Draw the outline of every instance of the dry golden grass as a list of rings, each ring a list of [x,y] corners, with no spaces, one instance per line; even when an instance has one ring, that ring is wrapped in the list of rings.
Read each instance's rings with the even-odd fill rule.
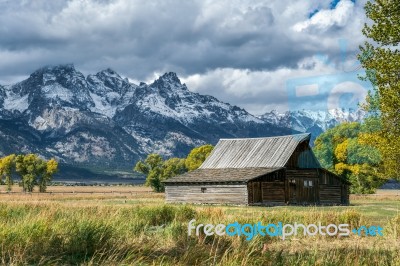
[[[0,194],[0,203],[31,204],[43,204],[56,205],[61,205],[65,207],[76,206],[103,206],[112,205],[125,206],[134,204],[141,205],[159,205],[164,199],[164,195],[160,193],[153,193],[150,188],[139,186],[108,186],[104,187],[96,186],[89,186],[85,187],[77,186],[50,186],[45,194],[36,192],[30,193],[22,193],[19,186],[13,188],[14,193],[8,193],[3,190]]]
[[[304,207],[286,206],[266,208],[260,207],[220,206],[165,204],[163,193],[152,193],[147,187],[121,186],[100,187],[94,186],[80,187],[54,186],[48,188],[48,193],[5,193],[2,186],[0,196],[0,263],[19,265],[33,264],[54,265],[236,265],[399,265],[400,233],[399,199],[396,194],[387,194],[383,196],[351,196],[352,206],[318,207]],[[308,223],[316,221],[339,223],[346,222],[353,226],[378,224],[384,227],[385,231],[384,237],[363,237],[353,236],[345,238],[296,236],[284,241],[277,238],[265,238],[257,237],[250,241],[235,237],[187,237],[187,223],[193,218],[202,223],[230,223],[236,221],[254,223],[259,221],[272,222],[299,222]],[[14,191],[19,191],[20,187],[13,187]]]

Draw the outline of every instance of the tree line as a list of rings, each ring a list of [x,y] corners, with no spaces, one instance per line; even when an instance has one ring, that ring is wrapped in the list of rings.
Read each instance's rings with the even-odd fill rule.
[[[164,160],[161,155],[157,154],[149,154],[146,159],[141,161],[137,162],[133,170],[136,172],[146,175],[146,185],[150,186],[155,192],[162,192],[165,190],[164,185],[162,181],[167,179],[184,173],[190,171],[194,170],[200,167],[200,166],[210,154],[214,147],[208,144],[192,149],[186,158],[172,158]]]
[[[34,154],[18,155],[12,154],[7,156],[0,158],[0,181],[5,183],[8,191],[12,191],[11,190],[13,183],[13,177],[18,176],[20,180],[19,184],[22,188],[24,192],[32,192],[35,186],[39,186],[39,192],[45,192],[48,184],[52,180],[53,176],[58,170],[58,162],[54,159],[46,160],[39,157],[38,155]]]

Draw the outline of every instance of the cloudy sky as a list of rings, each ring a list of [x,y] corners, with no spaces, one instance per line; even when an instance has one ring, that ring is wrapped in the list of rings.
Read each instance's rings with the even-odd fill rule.
[[[227,0],[210,1],[158,0],[145,1],[139,0],[101,0],[37,1],[0,0],[0,84],[10,84],[22,80],[35,70],[45,65],[72,63],[85,74],[94,73],[109,67],[135,82],[143,81],[150,82],[165,72],[173,71],[187,84],[190,90],[214,96],[226,102],[240,106],[255,114],[259,114],[275,109],[281,111],[289,109],[323,109],[337,107],[349,107],[364,97],[368,85],[358,82],[359,66],[355,58],[359,45],[366,41],[360,31],[366,21],[363,8],[366,0],[342,0],[338,1],[308,0],[295,1],[285,0],[259,1]]]

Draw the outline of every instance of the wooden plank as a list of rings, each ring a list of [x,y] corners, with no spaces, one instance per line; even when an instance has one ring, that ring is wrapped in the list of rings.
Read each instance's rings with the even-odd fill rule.
[[[247,185],[234,185],[230,186],[224,185],[203,185],[199,186],[189,185],[180,185],[178,186],[166,186],[166,190],[165,193],[167,202],[176,202],[199,203],[209,203],[232,204],[244,205],[248,204],[248,200]]]
[[[263,197],[262,198],[263,203],[269,203],[276,202],[285,203],[285,182],[262,182],[261,188]]]
[[[327,185],[324,184],[320,185],[320,202],[323,204],[340,204],[342,203],[341,190],[341,186],[339,185]]]

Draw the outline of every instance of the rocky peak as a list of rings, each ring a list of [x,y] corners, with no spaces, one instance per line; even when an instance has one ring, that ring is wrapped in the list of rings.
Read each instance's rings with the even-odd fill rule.
[[[13,86],[13,91],[15,95],[19,95],[22,97],[27,97],[27,105],[23,106],[29,106],[30,115],[31,119],[36,119],[37,116],[40,116],[43,110],[57,106],[62,106],[68,108],[75,108],[81,110],[86,110],[93,104],[89,94],[88,84],[84,75],[80,72],[76,70],[73,64],[62,64],[64,65],[48,66],[44,67],[37,70],[27,79]]]
[[[80,72],[76,71],[73,64],[64,64],[66,65],[46,66],[37,70],[30,76],[31,78],[42,79],[43,85],[46,85],[46,82],[50,80],[50,81],[54,81],[57,79],[68,77],[78,76],[83,77],[83,76]]]
[[[177,83],[181,84],[180,80],[175,72],[168,72],[166,73],[160,77],[162,79],[168,81]]]
[[[115,71],[109,68],[101,71],[94,75],[89,75],[87,80],[92,87],[96,92],[100,92],[99,90],[102,86],[103,93],[107,91],[110,92],[115,92],[121,95],[125,94],[129,89],[132,85],[127,78],[123,78]]]
[[[102,80],[111,79],[117,79],[122,80],[121,76],[115,71],[110,68],[108,68],[106,69],[101,71],[96,74],[96,78],[97,77]]]
[[[62,64],[64,65],[48,66],[44,67],[36,71],[31,75],[29,79],[33,79],[34,82],[37,82],[44,86],[49,85],[56,83],[64,87],[72,90],[81,89],[86,86],[86,80],[84,75],[80,72],[76,70],[73,64]]]
[[[154,87],[160,89],[168,89],[172,90],[177,89],[187,89],[186,85],[182,85],[182,84],[176,73],[172,72],[168,72],[161,76],[156,80],[149,86]]]

